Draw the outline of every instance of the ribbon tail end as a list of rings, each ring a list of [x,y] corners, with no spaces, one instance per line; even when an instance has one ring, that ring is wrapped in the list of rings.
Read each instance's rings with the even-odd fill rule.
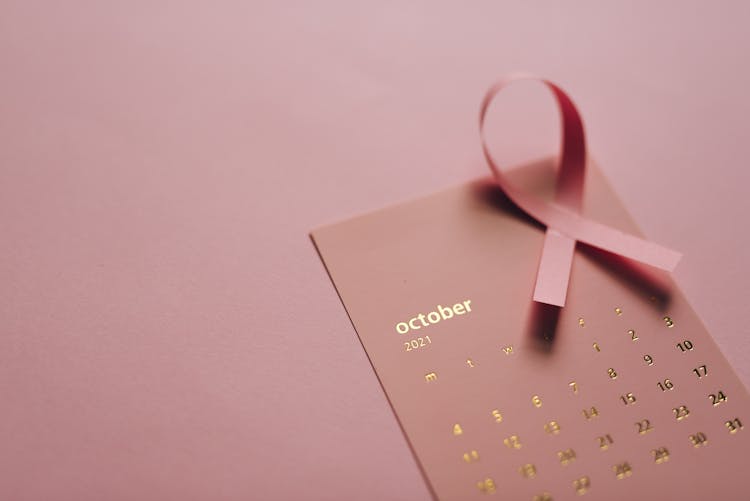
[[[559,307],[561,308],[565,306],[565,294],[561,297],[558,296],[554,297],[546,296],[543,294],[539,294],[535,289],[535,293],[533,299],[536,302],[547,305]]]
[[[545,236],[533,298],[537,302],[562,308],[565,304],[575,244],[575,240],[560,234],[556,231],[548,229]]]

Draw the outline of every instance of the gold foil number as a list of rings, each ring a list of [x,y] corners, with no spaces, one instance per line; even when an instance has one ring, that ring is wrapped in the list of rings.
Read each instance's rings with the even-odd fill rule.
[[[569,386],[572,390],[574,394],[577,394],[578,392],[578,386],[576,382],[575,381],[571,381],[569,384]]]
[[[632,341],[637,341],[639,338],[636,333],[635,330],[631,329],[627,331],[630,336]]]
[[[518,436],[514,435],[504,439],[503,442],[506,447],[513,449],[519,449],[523,446],[522,445]]]
[[[688,417],[690,413],[689,409],[684,405],[680,406],[672,409],[675,415],[676,420],[680,421]]]
[[[708,373],[706,365],[702,365],[698,367],[693,369],[693,372],[699,379],[703,377],[707,376]]]
[[[463,434],[463,432],[462,428],[460,424],[457,423],[453,425],[453,434],[454,436],[458,436]]]
[[[646,354],[646,355],[643,356],[643,359],[648,366],[650,366],[654,364],[654,361],[651,355]]]
[[[685,352],[693,350],[694,346],[692,342],[689,340],[684,340],[676,345],[676,346],[681,352]]]
[[[727,398],[724,392],[721,390],[714,394],[709,394],[708,397],[710,399],[713,406],[717,406],[721,404],[722,403],[727,401]]]
[[[707,445],[708,441],[706,436],[702,431],[697,433],[689,436],[689,439],[695,448],[698,448]]]
[[[674,323],[670,316],[666,316],[662,318],[668,328],[672,328],[674,325]]]
[[[537,495],[533,497],[532,501],[553,501],[552,497],[548,492],[544,492],[544,493]]]
[[[613,444],[613,440],[612,437],[608,434],[605,435],[596,437],[596,439],[598,442],[600,450],[604,451],[609,449],[608,448]]]
[[[548,434],[552,434],[556,435],[559,434],[560,430],[560,425],[555,421],[550,421],[550,422],[544,425],[544,429]]]
[[[414,339],[408,342],[404,342],[405,347],[405,351],[410,351],[415,350],[428,345],[431,344],[431,339],[428,335],[423,337],[419,337]]]
[[[653,427],[648,419],[645,419],[635,423],[636,426],[638,430],[638,433],[642,435],[647,433],[653,430]]]
[[[636,402],[636,398],[634,394],[632,393],[626,393],[625,395],[621,395],[620,398],[624,405],[630,405],[635,403]]]
[[[491,413],[496,423],[500,423],[503,421],[503,417],[501,413],[498,409],[495,409],[491,411]]]
[[[661,447],[656,449],[652,449],[651,452],[653,459],[656,464],[660,464],[665,462],[669,460],[670,453],[666,447]]]
[[[557,454],[559,462],[564,466],[572,462],[576,459],[576,454],[574,450],[569,448],[561,451],[558,451]]]
[[[479,455],[477,451],[476,450],[472,450],[463,454],[463,460],[468,463],[472,463],[478,461],[479,459]]]
[[[611,379],[616,379],[618,375],[614,368],[609,368],[608,371],[607,371],[610,378]]]
[[[484,494],[494,494],[496,491],[496,484],[492,478],[486,478],[485,480],[477,482],[476,486],[477,486],[478,490]]]
[[[425,374],[425,381],[429,383],[429,382],[433,382],[437,380],[437,374],[434,372],[429,373]]]
[[[519,468],[519,473],[525,478],[534,478],[536,475],[536,469],[535,465],[531,464],[526,464]]]
[[[597,352],[600,352],[601,350],[599,345],[597,345],[599,344],[595,342],[592,344],[592,348]]]
[[[674,385],[670,379],[666,379],[662,382],[658,382],[657,385],[661,390],[661,391],[665,391],[674,389]]]
[[[591,484],[589,476],[584,476],[573,481],[573,486],[578,495],[584,495],[590,488]]]
[[[623,479],[632,475],[632,468],[627,461],[613,466],[612,469],[615,474],[615,476],[618,480]]]
[[[743,425],[739,418],[735,418],[733,419],[725,422],[725,426],[726,426],[729,432],[729,433],[734,434],[743,429]]]
[[[541,407],[542,406],[542,402],[541,398],[537,395],[534,395],[532,398],[532,404],[537,408]]]
[[[585,419],[590,420],[594,418],[599,416],[599,412],[598,412],[597,408],[592,406],[589,410],[583,408],[582,413],[585,418]]]

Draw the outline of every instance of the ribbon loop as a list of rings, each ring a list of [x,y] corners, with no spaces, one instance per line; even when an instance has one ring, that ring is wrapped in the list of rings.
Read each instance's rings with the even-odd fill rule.
[[[534,301],[562,307],[565,302],[576,241],[667,271],[672,271],[680,260],[682,254],[659,245],[585,218],[581,215],[585,175],[586,153],[585,137],[582,119],[572,100],[560,87],[548,80],[525,74],[515,74],[498,82],[489,88],[481,103],[479,121],[480,136],[483,153],[499,186],[510,199],[527,214],[547,227],[534,293]],[[488,148],[485,137],[484,124],[488,109],[497,94],[511,83],[522,80],[536,80],[544,84],[554,95],[561,115],[562,131],[562,148],[555,190],[554,202],[548,202],[521,190],[510,182],[497,165]]]

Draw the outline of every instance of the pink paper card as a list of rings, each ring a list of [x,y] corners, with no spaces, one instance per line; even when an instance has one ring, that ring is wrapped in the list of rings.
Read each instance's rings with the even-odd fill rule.
[[[531,301],[546,229],[517,209],[489,180],[482,180],[316,230],[311,235],[435,498],[447,500],[498,498],[526,500],[599,499],[704,499],[745,497],[750,483],[739,469],[750,444],[750,402],[747,392],[680,291],[664,272],[651,278],[609,254],[578,244],[575,251],[566,304],[561,310]],[[582,215],[634,235],[639,231],[598,170],[588,162]],[[518,169],[509,174],[515,184],[530,192],[550,199],[555,186],[551,159]]]

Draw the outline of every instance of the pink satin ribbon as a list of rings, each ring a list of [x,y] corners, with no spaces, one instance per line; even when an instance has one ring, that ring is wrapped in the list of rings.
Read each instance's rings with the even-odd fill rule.
[[[576,241],[667,271],[672,271],[680,260],[681,254],[659,245],[585,218],[581,214],[585,174],[586,154],[585,138],[582,120],[573,102],[562,89],[550,81],[530,75],[519,74],[508,77],[491,86],[482,101],[479,120],[480,134],[483,152],[499,186],[512,201],[529,215],[547,227],[534,293],[534,301],[562,307],[565,303]],[[484,124],[488,109],[495,96],[509,84],[520,80],[536,80],[542,82],[555,96],[562,117],[562,151],[556,183],[554,202],[548,202],[522,190],[512,184],[499,168],[490,153],[485,139]]]

